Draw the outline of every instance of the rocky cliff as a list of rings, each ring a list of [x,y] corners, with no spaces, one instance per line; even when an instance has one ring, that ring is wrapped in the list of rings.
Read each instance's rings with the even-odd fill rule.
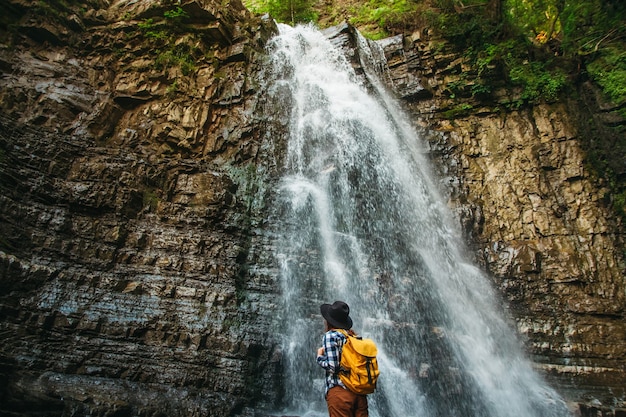
[[[607,103],[591,83],[582,83],[569,99],[513,110],[507,104],[516,100],[516,93],[494,81],[495,91],[487,101],[465,96],[451,98],[446,87],[460,80],[461,73],[469,70],[458,56],[440,41],[418,32],[410,36],[400,36],[382,41],[391,71],[391,86],[414,115],[416,124],[430,144],[430,152],[444,192],[465,233],[475,260],[491,274],[522,334],[526,336],[528,348],[538,366],[572,398],[592,402],[581,406],[584,415],[622,415],[624,411],[625,362],[626,358],[624,231],[622,220],[609,206],[610,194],[605,180],[593,170],[587,154],[590,144],[611,140],[613,135],[623,142],[626,122],[620,114],[618,106]],[[626,155],[615,153],[609,156],[622,172],[626,165]]]
[[[179,415],[189,416],[260,415],[280,404],[281,394],[280,308],[270,206],[281,160],[280,121],[272,117],[258,88],[264,76],[265,43],[275,30],[273,23],[250,15],[237,0],[225,3],[202,0],[175,2],[134,1],[40,2],[13,0],[3,3],[0,98],[0,289],[0,411],[7,415]],[[611,114],[614,109],[606,103],[589,107],[575,99],[510,111],[502,105],[515,93],[502,88],[490,104],[446,97],[444,87],[464,69],[462,61],[424,36],[413,35],[383,41],[390,69],[390,85],[414,115],[416,127],[427,140],[441,186],[466,233],[471,256],[491,273],[538,366],[551,376],[584,415],[624,415],[626,330],[624,322],[624,227],[606,205],[607,187],[585,166],[586,131],[579,121]],[[581,86],[581,97],[595,98],[592,87]],[[339,34],[348,44],[353,33],[346,27]]]
[[[277,299],[264,203],[275,171],[273,150],[265,149],[263,103],[255,95],[265,42],[276,26],[252,17],[238,1],[225,4],[205,1],[166,4],[157,2],[99,2],[84,10],[58,5],[44,13],[38,3],[15,1],[1,6],[14,22],[3,32],[0,137],[1,188],[0,221],[1,411],[3,415],[165,415],[205,416],[250,415],[252,406],[275,403],[280,395],[280,357],[272,331]]]

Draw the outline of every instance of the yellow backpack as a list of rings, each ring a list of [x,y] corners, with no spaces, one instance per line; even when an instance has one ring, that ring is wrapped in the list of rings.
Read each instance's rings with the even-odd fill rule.
[[[374,342],[370,339],[364,339],[359,336],[353,335],[342,329],[336,329],[346,336],[346,342],[343,346],[341,356],[339,377],[346,387],[351,391],[357,394],[370,394],[375,391],[377,379],[380,373],[376,357],[377,353],[377,348]]]

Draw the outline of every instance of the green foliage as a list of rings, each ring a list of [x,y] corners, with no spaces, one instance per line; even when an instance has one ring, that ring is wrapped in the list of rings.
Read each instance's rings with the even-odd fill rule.
[[[176,42],[180,32],[184,29],[183,22],[190,16],[180,7],[171,10],[165,11],[163,15],[165,20],[158,23],[153,19],[147,19],[136,24],[146,38],[153,40],[158,48],[156,50],[155,67],[160,70],[164,70],[173,67],[179,67],[184,75],[188,75],[195,71],[196,67],[196,55],[203,55],[184,42]],[[168,94],[173,94],[177,89],[176,82],[167,90]]]
[[[164,12],[164,17],[168,20],[176,22],[181,22],[185,19],[189,17],[187,13],[179,6],[176,9],[167,11]]]
[[[626,102],[626,51],[613,47],[607,47],[598,52],[597,57],[586,66],[590,77],[598,83],[609,98],[617,104],[622,104]]]
[[[599,0],[579,0],[566,3],[561,18],[563,30],[562,37],[563,46],[566,53],[584,55],[595,52],[604,46],[608,46],[626,35],[626,28],[624,24],[626,20],[626,6],[623,1]]]
[[[165,39],[171,34],[180,32],[184,27],[184,21],[190,16],[179,6],[175,9],[164,11],[163,16],[165,20],[165,24],[157,24],[153,18],[146,19],[138,24],[139,29],[144,33],[146,37],[157,39]]]
[[[254,13],[261,14],[269,13],[268,5],[266,0],[244,0],[243,2],[246,7],[247,8],[252,12]]]
[[[558,101],[558,96],[565,86],[567,78],[565,73],[558,66],[554,66],[551,59],[532,60],[528,51],[532,46],[522,38],[514,38],[496,44],[488,45],[478,54],[477,65],[479,69],[479,75],[484,73],[491,66],[502,66],[511,83],[522,88],[521,98],[516,104],[531,103],[542,101]]]
[[[493,80],[507,80],[521,89],[521,96],[513,105],[557,100],[569,81],[579,76],[575,71],[586,70],[590,77],[601,86],[608,97],[619,104],[626,102],[626,67],[624,63],[626,46],[626,2],[622,0],[365,0],[357,6],[340,2],[333,6],[324,3],[324,13],[334,15],[333,25],[348,12],[350,23],[358,27],[365,36],[371,39],[378,39],[399,31],[430,27],[463,51],[467,62],[478,74],[474,80],[462,79],[463,85],[448,85],[448,91],[453,97],[461,94],[482,97],[490,96]],[[247,0],[246,5],[257,12],[270,12],[277,20],[294,24],[303,21],[315,21],[316,15],[312,11],[317,6],[310,0]],[[501,7],[501,13],[493,13],[497,6]]]
[[[165,69],[172,67],[180,67],[183,75],[189,75],[196,69],[195,60],[187,45],[183,44],[179,44],[162,51],[157,51],[157,56],[155,60],[155,65],[158,70]]]
[[[454,99],[458,96],[462,96],[466,86],[467,86],[467,79],[462,73],[458,80],[448,82],[446,85],[446,90],[448,97]]]
[[[317,21],[318,16],[313,9],[314,0],[267,0],[265,6],[268,13],[279,22],[292,24],[313,22]]]
[[[418,2],[410,0],[370,0],[353,10],[352,17],[349,19],[350,23],[361,28],[361,32],[367,37],[371,39],[380,39],[389,36],[390,32],[397,28],[407,28],[413,25],[406,22],[415,17],[416,12],[420,6]]]
[[[457,12],[454,3],[462,4],[454,0],[436,0],[435,3],[439,8],[428,14],[429,23],[446,38],[462,48],[473,47],[478,47],[487,42],[492,42],[498,38],[502,28],[500,21],[494,20],[485,12],[488,5],[488,0],[472,0],[462,3],[466,11],[461,13]]]
[[[464,103],[456,106],[450,109],[443,112],[442,114],[443,118],[449,119],[453,119],[464,116],[468,115],[473,110],[473,106],[469,104]]]
[[[542,33],[546,35],[560,32],[560,24],[559,17],[564,6],[564,0],[534,0],[530,1],[524,0],[506,0],[505,17],[509,26],[525,36],[533,38]]]
[[[620,0],[506,0],[507,20],[509,27],[535,40],[538,44],[552,45],[552,50],[565,57],[578,57],[586,67],[591,78],[599,84],[609,98],[619,104],[626,102],[626,55],[624,54],[626,33],[626,3]],[[552,84],[547,83],[547,89]]]
[[[177,93],[179,89],[177,80],[175,80],[172,84],[168,86],[166,90],[166,94],[171,97],[172,97]]]
[[[152,39],[162,40],[168,38],[168,34],[163,28],[159,29],[159,27],[155,24],[153,19],[147,19],[137,24],[143,33],[145,37]]]
[[[534,102],[542,100],[549,101],[554,101],[558,100],[558,93],[563,89],[566,80],[566,76],[561,70],[557,69],[550,71],[543,62],[530,62],[518,64],[510,68],[509,75],[511,82],[515,85],[520,85],[523,89],[521,97],[522,102]]]
[[[513,37],[498,41],[492,32],[483,32],[481,28],[485,26],[482,16],[476,14],[474,18],[465,17],[462,25],[451,32],[459,47],[463,48],[466,61],[477,72],[474,80],[468,80],[469,75],[465,73],[461,74],[458,80],[447,85],[451,99],[463,92],[476,98],[487,97],[491,92],[491,86],[493,79],[497,79],[503,76],[509,80],[512,85],[520,87],[521,91],[520,98],[510,105],[517,107],[523,104],[558,100],[559,93],[564,89],[567,81],[566,74],[548,58],[541,60],[532,60],[530,50],[534,47],[524,37]],[[444,17],[439,21],[450,21]],[[493,38],[485,37],[490,33]]]
[[[622,218],[626,220],[626,190],[625,190],[620,193],[615,194],[613,197],[613,207],[617,214],[621,216]]]
[[[155,27],[154,20],[152,19],[145,19],[144,21],[140,22],[137,24],[138,28],[144,32],[150,30],[151,30]]]
[[[149,211],[153,212],[157,209],[159,201],[158,195],[156,193],[154,188],[146,188],[143,193],[143,206],[148,208],[150,210]]]
[[[490,84],[479,79],[474,83],[470,85],[470,92],[472,97],[479,97],[488,96],[492,91]]]
[[[369,39],[373,40],[377,40],[384,39],[390,36],[388,32],[387,33],[384,29],[378,28],[374,29],[376,30],[371,30],[365,29],[361,32],[363,36]]]
[[[521,91],[520,98],[510,105],[517,107],[524,104],[558,100],[568,81],[567,72],[559,66],[559,54],[546,49],[543,42],[548,33],[555,33],[561,30],[558,21],[563,5],[562,0],[503,0],[506,12],[501,16],[495,16],[489,13],[488,0],[461,3],[456,0],[438,0],[439,12],[430,13],[429,18],[436,30],[463,51],[466,60],[475,71],[477,75],[470,88],[471,95],[475,97],[488,96],[494,79],[508,79],[511,85],[520,87]]]
[[[378,24],[381,28],[385,27],[389,20],[392,20],[403,14],[411,12],[415,7],[416,3],[405,0],[390,0],[386,1],[382,0],[371,0],[368,2],[369,10],[364,11],[367,15],[369,20]]]
[[[501,61],[508,59],[510,59],[517,48],[516,44],[514,40],[509,40],[497,44],[487,43],[477,49],[471,48],[468,49],[468,56],[473,57],[479,76],[488,72]]]

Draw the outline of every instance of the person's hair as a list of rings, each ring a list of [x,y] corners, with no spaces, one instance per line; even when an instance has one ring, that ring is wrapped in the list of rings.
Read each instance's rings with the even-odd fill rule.
[[[335,327],[330,324],[326,319],[323,319],[325,328],[325,332],[326,332],[335,328]]]

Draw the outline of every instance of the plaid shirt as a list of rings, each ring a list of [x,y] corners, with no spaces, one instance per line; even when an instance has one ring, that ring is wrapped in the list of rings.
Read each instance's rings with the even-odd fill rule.
[[[345,387],[339,378],[338,373],[340,365],[341,355],[342,348],[346,341],[345,336],[336,330],[330,330],[323,335],[322,346],[324,349],[324,355],[317,356],[317,362],[326,372],[326,387],[325,392],[326,394],[331,387],[338,386]]]

